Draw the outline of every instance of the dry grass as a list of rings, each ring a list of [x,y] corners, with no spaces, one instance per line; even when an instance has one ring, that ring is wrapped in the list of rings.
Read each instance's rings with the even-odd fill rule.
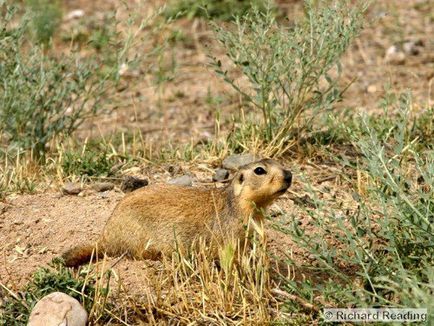
[[[122,279],[116,272],[116,265],[125,257],[121,256],[109,264],[106,257],[101,260],[82,268],[63,278],[75,284],[73,280],[81,280],[81,288],[66,286],[66,290],[76,293],[85,307],[89,308],[89,320],[91,324],[100,325],[120,324],[125,325],[135,325],[144,323],[153,325],[170,324],[185,325],[198,324],[221,325],[264,325],[283,318],[279,310],[279,301],[272,289],[276,286],[271,276],[270,258],[265,238],[263,227],[256,226],[256,232],[250,246],[228,245],[219,250],[218,259],[214,259],[208,247],[200,240],[194,245],[195,249],[187,254],[177,250],[171,257],[164,257],[161,261],[147,267],[153,271],[143,278],[141,287],[147,289],[139,296],[130,294],[123,284]],[[3,288],[11,294],[15,301],[29,312],[36,301],[28,302],[3,284]],[[51,273],[58,279],[67,272],[63,266],[57,266]],[[52,291],[56,290],[57,285],[53,285]]]

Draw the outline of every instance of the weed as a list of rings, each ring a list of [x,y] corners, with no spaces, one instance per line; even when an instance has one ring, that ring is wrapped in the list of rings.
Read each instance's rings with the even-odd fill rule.
[[[61,21],[62,16],[62,12],[58,1],[46,0],[26,0],[25,3],[28,9],[30,16],[30,30],[37,42],[45,46],[48,46],[52,39]]]
[[[0,171],[0,199],[3,199],[8,193],[34,193],[36,190],[38,175],[40,176],[41,172],[39,167],[30,159],[18,151],[15,156],[7,152],[0,155],[1,162]]]
[[[95,148],[94,150],[90,149],[85,149],[81,152],[71,151],[64,152],[61,162],[61,166],[64,176],[86,176],[90,177],[97,176],[106,176],[110,175],[112,167],[115,165],[116,161],[114,157],[104,148]]]
[[[173,0],[169,2],[165,15],[168,17],[176,17],[174,18],[186,17],[190,19],[197,17],[203,17],[222,20],[231,20],[238,16],[242,16],[245,14],[254,6],[263,11],[266,7],[266,1],[262,0],[247,1],[239,0],[220,0],[216,1],[210,0],[203,0],[199,1],[191,0]]]
[[[232,29],[226,29],[215,25],[218,39],[224,47],[229,58],[249,82],[248,86],[242,86],[224,67],[219,59],[213,58],[212,64],[216,72],[242,96],[246,105],[241,115],[243,119],[235,131],[241,147],[261,146],[266,155],[282,153],[293,145],[298,137],[312,122],[319,113],[332,108],[333,103],[340,100],[343,90],[339,90],[337,82],[341,71],[339,59],[362,28],[363,20],[362,16],[366,8],[360,3],[355,6],[349,6],[347,2],[337,2],[330,6],[315,6],[312,1],[306,1],[306,15],[305,20],[297,23],[291,28],[278,25],[270,9],[264,12],[255,9],[241,18],[237,18]],[[332,77],[331,68],[335,68],[336,77]]]

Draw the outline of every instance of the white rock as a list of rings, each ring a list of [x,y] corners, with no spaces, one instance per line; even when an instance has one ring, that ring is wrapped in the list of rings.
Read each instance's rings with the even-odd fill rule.
[[[377,91],[377,89],[376,85],[369,85],[367,88],[367,92],[371,94],[374,93],[378,92]]]
[[[385,62],[388,63],[396,65],[400,65],[405,63],[406,57],[405,53],[398,48],[398,46],[394,45],[387,49],[385,56]]]
[[[54,292],[42,298],[35,306],[32,311],[29,319],[28,326],[86,326],[88,316],[87,313],[77,300],[64,293],[58,292]]]
[[[120,76],[123,76],[128,72],[129,68],[128,64],[124,63],[122,63],[120,67],[118,72]]]
[[[65,20],[72,20],[80,18],[84,16],[85,15],[84,11],[80,9],[70,11],[65,17]]]

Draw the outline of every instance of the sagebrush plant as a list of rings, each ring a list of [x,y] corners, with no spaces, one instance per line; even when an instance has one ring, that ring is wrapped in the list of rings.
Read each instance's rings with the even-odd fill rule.
[[[11,27],[10,23],[14,16],[14,8],[3,8],[0,30],[0,78],[4,81],[0,86],[0,131],[5,134],[6,142],[11,146],[26,149],[31,149],[36,157],[44,157],[49,143],[55,138],[62,135],[70,135],[88,118],[100,112],[110,83],[109,76],[95,78],[94,71],[101,68],[95,60],[82,60],[75,55],[57,57],[45,54],[42,48],[35,46],[26,51],[26,24],[25,20],[17,27]]]
[[[410,94],[403,94],[391,103],[389,97],[383,104],[389,107],[394,106],[395,115],[389,124],[376,124],[375,119],[361,118],[357,128],[347,131],[360,155],[357,163],[348,165],[360,177],[354,183],[352,190],[356,209],[343,213],[329,208],[327,202],[320,200],[310,188],[316,207],[308,212],[316,231],[315,234],[308,234],[297,224],[297,217],[292,216],[293,226],[281,228],[287,233],[318,262],[317,269],[330,275],[330,280],[315,285],[299,282],[287,282],[288,291],[294,292],[318,306],[359,307],[400,307],[427,308],[430,318],[434,318],[432,297],[434,289],[434,227],[434,153],[432,144],[421,144],[419,138],[413,134],[415,121],[410,118],[412,106]],[[316,301],[314,297],[319,294],[323,300]]]
[[[19,17],[16,12],[16,8],[2,4],[1,8],[0,35],[0,78],[4,81],[0,86],[0,127],[3,143],[11,148],[31,150],[34,157],[44,159],[51,143],[55,140],[59,141],[75,132],[88,118],[101,114],[110,110],[116,91],[116,87],[120,77],[120,66],[137,65],[155,52],[161,50],[160,45],[150,53],[131,54],[130,48],[136,44],[139,33],[145,29],[153,19],[160,14],[161,10],[137,23],[136,17],[129,17],[122,32],[106,30],[90,43],[89,54],[85,56],[73,51],[61,54],[34,44],[30,47],[26,32],[29,21],[28,16]],[[104,56],[94,52],[104,45]],[[117,28],[117,23],[112,23],[109,28]]]
[[[212,64],[216,72],[241,95],[247,107],[242,112],[246,113],[244,121],[236,125],[236,130],[229,140],[240,147],[247,148],[258,145],[248,143],[258,143],[267,156],[283,152],[295,143],[297,137],[313,120],[318,113],[332,108],[333,104],[341,99],[342,91],[338,86],[340,71],[339,59],[362,29],[364,20],[363,15],[366,9],[366,3],[361,1],[350,5],[349,1],[307,1],[305,3],[305,19],[296,23],[291,27],[278,23],[270,7],[264,12],[256,9],[237,19],[231,28],[220,27],[215,24],[216,36],[223,46],[230,60],[242,74],[247,83],[238,81],[228,70],[218,58],[212,58]]]

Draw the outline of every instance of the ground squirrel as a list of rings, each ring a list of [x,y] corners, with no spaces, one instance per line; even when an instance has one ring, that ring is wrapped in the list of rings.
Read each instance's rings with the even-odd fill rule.
[[[224,242],[226,238],[238,239],[245,236],[245,226],[251,217],[255,222],[262,222],[264,210],[278,197],[282,195],[290,187],[292,180],[291,172],[282,168],[277,162],[269,159],[264,159],[241,167],[228,186],[221,188],[206,189],[169,185],[153,185],[135,191],[125,196],[115,208],[104,229],[101,237],[95,244],[81,245],[67,251],[62,255],[66,266],[74,267],[90,261],[93,252],[115,256],[126,254],[131,257],[141,259],[156,259],[162,254],[171,254],[180,243],[186,249],[199,237],[210,243],[214,239]]]

